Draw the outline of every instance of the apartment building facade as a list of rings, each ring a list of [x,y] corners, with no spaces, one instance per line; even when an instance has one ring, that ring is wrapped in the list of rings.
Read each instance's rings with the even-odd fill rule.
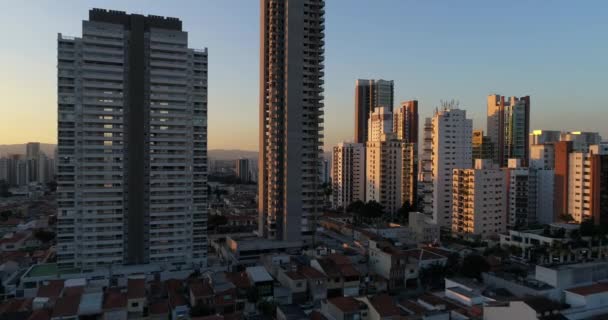
[[[60,267],[90,269],[101,266],[131,264],[193,265],[200,266],[206,265],[207,243],[206,233],[207,209],[206,187],[207,161],[207,50],[188,49],[188,33],[182,30],[182,23],[179,19],[126,13],[119,11],[91,9],[88,20],[82,22],[82,36],[77,38],[58,35],[58,210],[57,259]]]
[[[325,4],[324,0],[262,0],[260,9],[261,25],[260,48],[259,142],[258,207],[259,217],[258,234],[269,239],[292,241],[311,240],[314,229],[314,221],[321,212],[324,197],[320,179],[320,171],[322,167],[323,129],[323,100]]]

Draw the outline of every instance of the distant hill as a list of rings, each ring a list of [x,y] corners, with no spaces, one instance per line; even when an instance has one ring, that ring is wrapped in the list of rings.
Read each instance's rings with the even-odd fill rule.
[[[13,154],[20,154],[25,155],[26,151],[26,144],[7,144],[5,145],[0,145],[0,157],[4,157]],[[54,156],[55,149],[57,144],[40,143],[40,148],[42,152],[49,156]]]
[[[208,158],[215,160],[234,160],[243,158],[257,160],[258,156],[258,152],[256,151],[241,150],[235,149],[225,150],[227,149],[215,149],[211,150],[208,150]]]
[[[256,151],[233,149],[213,149],[208,151],[208,155],[210,159],[219,160],[234,160],[242,158],[257,160],[258,158],[258,152]],[[6,145],[0,145],[0,158],[11,154],[25,154],[25,144],[8,144]],[[41,143],[41,151],[48,155],[53,155],[56,145],[54,144]],[[324,158],[330,160],[331,158],[331,152],[324,152]]]
[[[228,150],[220,149],[208,150],[208,158],[215,160],[234,160],[242,158],[258,160],[258,151],[251,151],[234,149]],[[331,152],[323,152],[324,159],[331,160]]]

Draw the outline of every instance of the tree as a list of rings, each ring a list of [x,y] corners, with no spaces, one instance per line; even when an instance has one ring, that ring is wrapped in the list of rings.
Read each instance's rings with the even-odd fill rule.
[[[594,223],[592,219],[587,219],[582,222],[581,222],[579,230],[581,236],[586,237],[591,237],[594,235],[595,227]]]
[[[363,209],[363,216],[369,220],[367,221],[372,221],[381,217],[382,217],[383,213],[384,213],[384,209],[382,205],[376,201],[373,200],[366,203]]]
[[[12,215],[12,211],[10,210],[6,210],[1,212],[0,213],[0,221],[7,221],[9,217],[13,216]]]
[[[210,306],[206,305],[202,303],[199,303],[190,309],[190,316],[193,317],[200,317],[212,315],[214,313],[214,309]]]
[[[365,205],[366,204],[362,201],[360,199],[349,204],[346,208],[346,212],[351,213],[360,213],[362,212]]]
[[[568,214],[562,214],[559,216],[560,220],[561,220],[567,223],[569,223],[573,221],[574,221],[574,219],[572,215]]]
[[[0,197],[8,197],[12,196],[12,194],[9,190],[9,184],[4,180],[0,180]]]
[[[41,229],[39,229],[34,232],[34,236],[40,241],[44,243],[48,243],[54,239],[55,237],[55,233],[50,231],[48,231]]]
[[[58,183],[55,181],[51,181],[46,184],[46,185],[50,192],[55,192],[57,189]]]
[[[564,238],[566,232],[564,228],[559,228],[553,233],[553,237],[558,238]]]
[[[405,201],[402,206],[398,209],[397,214],[397,219],[402,223],[405,225],[409,224],[409,214],[412,210],[413,209],[409,202],[410,201]]]
[[[485,258],[477,254],[470,254],[463,259],[462,265],[460,270],[461,274],[467,277],[471,278],[475,278],[479,280],[483,280],[481,276],[483,272],[486,272],[490,270],[490,265],[485,259]]]
[[[214,230],[218,228],[220,226],[226,225],[228,222],[227,218],[225,216],[219,215],[210,215],[208,221],[208,229]]]

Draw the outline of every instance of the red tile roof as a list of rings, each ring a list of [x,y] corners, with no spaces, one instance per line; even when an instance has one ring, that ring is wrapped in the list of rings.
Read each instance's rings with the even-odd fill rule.
[[[309,316],[309,318],[312,320],[327,320],[327,318],[322,314],[318,311],[315,310],[314,312],[313,310]]]
[[[350,265],[340,265],[339,268],[342,275],[346,277],[351,277],[360,276],[360,274],[353,266],[349,264]]]
[[[145,279],[141,278],[143,279],[128,279],[127,288],[127,295],[128,299],[138,299],[145,298],[146,291],[145,290]]]
[[[310,279],[322,279],[327,277],[322,273],[316,269],[309,266],[302,266],[299,271],[306,277]]]
[[[305,280],[306,278],[304,275],[299,272],[295,271],[288,271],[290,272],[285,272],[285,275],[291,279],[294,280]]]
[[[568,289],[566,291],[580,295],[584,296],[596,294],[606,292],[608,292],[608,283],[597,283],[592,285],[584,286]]]
[[[232,288],[220,292],[216,292],[215,299],[214,298],[216,305],[222,306],[235,304],[236,302],[236,289]],[[229,295],[231,298],[229,299],[224,299],[224,297]]]
[[[173,292],[177,293],[182,291],[182,283],[180,280],[174,279],[169,279],[165,281],[165,286],[169,294]]]
[[[53,298],[55,299],[59,297],[64,287],[64,280],[51,280],[46,284],[44,284],[38,288],[37,295],[35,296],[40,297]]]
[[[156,315],[167,314],[169,311],[169,306],[167,301],[166,300],[162,300],[151,304],[149,308],[149,313],[152,315]]]
[[[81,295],[69,295],[58,299],[55,305],[52,317],[64,317],[75,316],[77,315],[81,297]]]
[[[30,234],[26,233],[14,233],[16,234],[12,234],[10,237],[0,238],[0,244],[10,244],[19,242],[24,240],[30,236]]]
[[[448,257],[426,250],[420,249],[409,249],[411,250],[406,250],[405,252],[408,256],[418,260],[424,261],[444,259]]]
[[[34,311],[27,320],[49,320],[50,318],[50,314],[48,310],[43,309],[39,309],[39,310]]]
[[[106,310],[126,308],[127,306],[127,299],[126,294],[119,291],[110,289],[105,294],[103,306],[103,309]]]
[[[0,225],[5,226],[16,226],[20,224],[21,222],[21,220],[16,218],[9,218],[5,221],[0,221]]]
[[[350,259],[347,257],[343,255],[334,253],[327,256],[327,258],[334,262],[335,264],[339,265],[350,264],[352,263]]]
[[[189,284],[190,291],[191,293],[195,298],[208,297],[213,295],[213,290],[209,283],[207,281],[203,281],[196,279],[198,280],[191,281]]]
[[[226,278],[231,282],[238,288],[242,289],[246,289],[252,287],[251,281],[250,280],[246,272],[232,272],[230,273],[226,273]]]
[[[380,294],[370,299],[370,302],[374,308],[379,314],[382,317],[400,316],[400,310],[395,304],[393,300],[389,295],[385,294]]]
[[[24,299],[14,298],[4,302],[4,303],[0,304],[0,315],[10,313],[21,312],[28,311],[32,309],[32,299]]]
[[[207,316],[195,317],[191,318],[191,320],[224,320],[224,317],[220,315],[211,315]]]
[[[364,303],[352,297],[337,297],[335,298],[328,299],[328,302],[332,304],[344,313],[352,313],[356,312],[360,310],[366,306]]]
[[[423,307],[417,303],[409,300],[404,300],[400,302],[399,301],[399,305],[408,310],[413,314],[417,315],[424,314],[427,310]]]
[[[64,288],[62,296],[73,296],[82,295],[82,294],[84,291],[84,286],[74,286],[72,287],[68,287]]]

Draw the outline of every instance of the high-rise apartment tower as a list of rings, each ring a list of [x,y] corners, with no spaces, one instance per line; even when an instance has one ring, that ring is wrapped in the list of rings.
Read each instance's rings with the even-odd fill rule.
[[[176,18],[150,16],[98,9],[91,9],[88,20],[82,22],[82,38],[58,36],[58,236],[58,262],[61,267],[91,268],[114,264],[205,265],[207,252],[207,50],[188,49],[188,33],[182,30],[182,22]]]
[[[355,94],[355,143],[366,143],[368,140],[368,120],[371,114],[379,107],[385,107],[387,112],[392,113],[394,101],[394,82],[380,79],[381,80],[372,80],[360,79],[356,81]]]
[[[313,239],[315,216],[321,214],[324,193],[320,187],[320,169],[322,165],[323,128],[324,22],[324,0],[261,0],[260,76],[259,145],[259,214],[258,231],[260,235],[272,239],[294,241]]]

